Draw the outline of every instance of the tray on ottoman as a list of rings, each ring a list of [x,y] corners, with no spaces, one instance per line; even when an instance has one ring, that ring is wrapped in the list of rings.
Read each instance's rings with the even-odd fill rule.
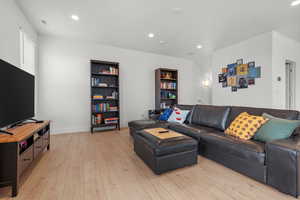
[[[154,120],[136,120],[128,123],[128,124],[130,131],[130,135],[134,137],[135,134],[139,131],[144,129],[160,127],[166,127],[168,126],[168,122],[164,121]]]
[[[155,174],[161,174],[168,171],[176,169],[195,164],[197,163],[198,145],[197,141],[190,137],[175,132],[174,137],[168,137],[165,139],[161,139],[155,135],[155,129],[152,130],[153,134],[152,135],[148,128],[147,130],[139,130],[134,138],[134,150],[139,157],[152,169]],[[161,133],[162,135],[167,134],[174,133],[174,130],[169,132]],[[161,131],[168,129],[159,129]]]

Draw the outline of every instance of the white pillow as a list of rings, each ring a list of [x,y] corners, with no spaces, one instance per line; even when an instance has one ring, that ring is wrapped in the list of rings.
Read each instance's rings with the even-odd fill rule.
[[[175,107],[173,110],[172,114],[171,115],[168,120],[168,122],[175,122],[183,124],[185,121],[190,111],[188,110],[180,110],[180,109]]]

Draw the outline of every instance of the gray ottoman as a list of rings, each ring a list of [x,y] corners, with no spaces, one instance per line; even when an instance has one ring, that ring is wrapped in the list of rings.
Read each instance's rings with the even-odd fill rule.
[[[161,174],[168,171],[192,165],[197,164],[198,148],[198,142],[192,138],[184,135],[182,137],[169,139],[165,140],[161,140],[158,138],[148,133],[143,130],[137,132],[134,138],[134,150],[137,155],[150,167],[155,174]]]

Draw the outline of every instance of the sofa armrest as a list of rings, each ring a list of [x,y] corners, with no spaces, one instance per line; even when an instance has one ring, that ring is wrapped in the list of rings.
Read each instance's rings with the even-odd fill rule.
[[[158,109],[154,110],[148,110],[148,118],[152,120],[158,120],[160,116],[163,111],[162,109]]]
[[[300,136],[296,136],[291,138],[283,140],[278,140],[267,143],[265,148],[266,154],[267,178],[267,184],[278,189],[279,191],[298,197],[300,190]]]

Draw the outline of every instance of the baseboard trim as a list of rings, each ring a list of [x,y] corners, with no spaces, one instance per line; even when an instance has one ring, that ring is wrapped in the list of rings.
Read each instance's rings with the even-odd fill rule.
[[[86,128],[77,128],[73,129],[59,129],[52,132],[50,133],[53,135],[69,134],[87,133],[90,133],[90,130]],[[127,127],[122,127],[121,126],[120,131],[124,131],[130,129]],[[110,131],[116,131],[114,130],[107,130]]]

